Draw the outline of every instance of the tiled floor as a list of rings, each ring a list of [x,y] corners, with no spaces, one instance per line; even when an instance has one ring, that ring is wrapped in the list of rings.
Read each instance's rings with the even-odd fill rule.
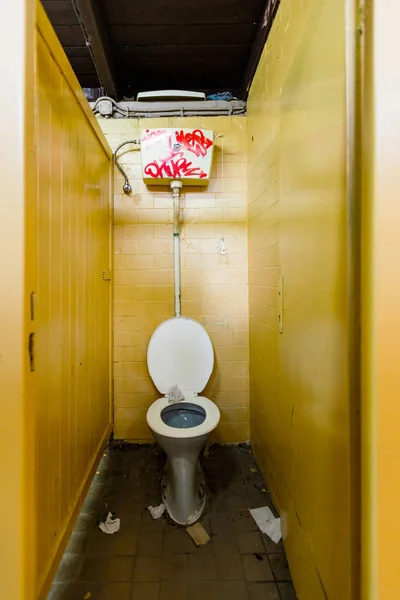
[[[107,449],[94,480],[47,600],[223,600],[296,600],[282,543],[276,545],[259,531],[247,508],[272,505],[261,475],[248,447],[211,447],[202,460],[208,486],[208,499],[205,514],[201,520],[213,540],[199,549],[184,530],[165,519],[153,520],[146,508],[150,504],[157,505],[160,501],[160,479],[166,458],[157,446],[114,445]],[[98,520],[103,519],[109,510],[121,518],[121,530],[113,535],[105,535],[97,527]]]

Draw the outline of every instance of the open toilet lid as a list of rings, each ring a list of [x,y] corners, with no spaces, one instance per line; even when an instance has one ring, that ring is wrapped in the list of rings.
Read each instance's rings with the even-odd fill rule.
[[[157,388],[161,393],[166,394],[175,384],[183,391],[201,392],[205,387],[212,373],[214,360],[214,355],[211,341],[206,331],[201,324],[192,319],[184,317],[176,317],[167,320],[160,324],[153,334],[150,340],[147,353],[147,362],[150,375]]]

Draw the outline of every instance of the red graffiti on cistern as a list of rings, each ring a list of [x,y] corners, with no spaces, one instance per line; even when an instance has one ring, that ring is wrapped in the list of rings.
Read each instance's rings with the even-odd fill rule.
[[[154,178],[161,178],[165,177],[172,178],[195,176],[202,179],[207,177],[207,173],[199,167],[194,167],[192,162],[187,159],[184,155],[182,147],[198,156],[205,156],[213,143],[209,138],[205,137],[201,130],[195,130],[186,134],[182,131],[175,131],[176,142],[172,145],[172,138],[169,138],[169,148],[165,157],[151,162],[146,165],[143,172],[148,176]]]

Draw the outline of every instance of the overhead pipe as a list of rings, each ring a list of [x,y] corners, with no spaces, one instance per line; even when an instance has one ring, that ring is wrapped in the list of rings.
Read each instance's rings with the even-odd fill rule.
[[[170,182],[173,198],[173,240],[174,262],[174,301],[175,317],[181,317],[181,294],[180,290],[181,286],[180,281],[180,239],[179,222],[180,200],[181,189],[183,185],[181,181],[177,180],[174,180]]]

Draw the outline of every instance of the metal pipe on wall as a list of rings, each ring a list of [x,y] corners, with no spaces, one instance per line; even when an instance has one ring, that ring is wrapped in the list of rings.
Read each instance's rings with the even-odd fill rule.
[[[179,317],[181,314],[180,281],[180,242],[179,221],[180,199],[180,195],[183,183],[178,180],[173,180],[170,184],[173,196],[173,239],[174,261],[174,297],[175,317]]]

